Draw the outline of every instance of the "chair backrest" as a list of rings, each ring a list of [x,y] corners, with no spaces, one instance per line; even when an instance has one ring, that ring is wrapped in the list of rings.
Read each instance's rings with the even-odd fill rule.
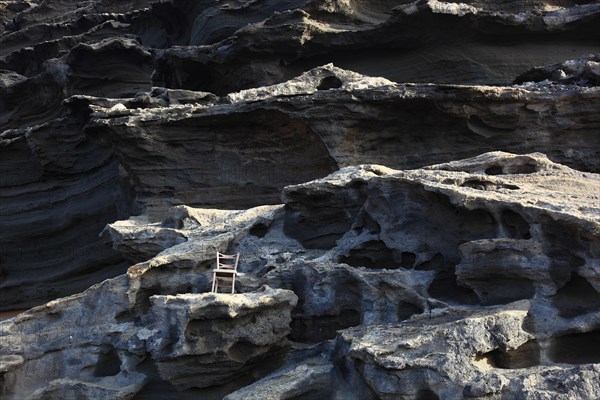
[[[217,252],[217,269],[230,269],[237,272],[237,269],[240,253],[237,253],[233,255],[228,255]]]

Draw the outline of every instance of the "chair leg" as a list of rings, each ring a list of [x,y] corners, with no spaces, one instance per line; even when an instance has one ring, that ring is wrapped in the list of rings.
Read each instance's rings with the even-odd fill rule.
[[[232,279],[231,290],[231,294],[234,294],[235,290],[235,274],[234,274]]]

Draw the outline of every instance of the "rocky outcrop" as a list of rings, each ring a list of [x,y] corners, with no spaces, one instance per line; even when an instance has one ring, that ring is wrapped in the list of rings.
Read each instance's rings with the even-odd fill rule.
[[[206,387],[227,383],[241,370],[249,371],[254,368],[256,363],[264,359],[273,348],[285,345],[285,337],[289,333],[290,309],[296,305],[296,296],[290,291],[274,291],[264,287],[260,290],[240,296],[235,296],[224,294],[182,294],[174,296],[151,296],[151,312],[157,322],[154,326],[157,330],[149,340],[148,347],[154,358],[161,378],[170,382],[178,389],[185,389],[191,387]],[[175,342],[165,343],[165,337],[170,337]]]
[[[128,261],[113,251],[98,237],[105,225],[144,212],[151,222],[158,222],[169,207],[181,205],[238,209],[278,202],[282,187],[322,177],[341,167],[373,162],[395,168],[415,168],[498,150],[522,153],[541,150],[554,161],[585,171],[597,172],[597,92],[593,54],[580,65],[560,66],[556,85],[547,84],[545,68],[518,77],[519,86],[483,86],[509,83],[535,65],[551,65],[579,55],[599,53],[597,25],[600,8],[595,2],[507,1],[502,3],[427,1],[402,2],[370,1],[154,1],[148,0],[65,2],[0,1],[0,277],[0,309],[25,308],[84,290],[92,284],[124,272]]]
[[[536,67],[520,75],[516,78],[515,82],[521,84],[527,82],[541,82],[570,84],[574,84],[586,86],[600,86],[600,57],[592,55],[575,60],[570,60],[560,63],[540,67]]]
[[[104,236],[130,260],[149,258],[131,267],[126,275],[100,283],[82,294],[49,303],[2,323],[0,346],[5,396],[16,398],[27,393],[50,397],[55,393],[73,393],[74,397],[98,393],[124,398],[134,394],[146,397],[174,394],[236,399],[316,396],[369,399],[382,398],[592,398],[598,396],[598,338],[600,294],[597,267],[600,261],[599,176],[562,166],[537,153],[522,155],[494,152],[468,159],[411,170],[396,170],[376,165],[345,167],[323,179],[284,188],[284,204],[239,211],[197,209],[179,206],[171,210],[162,223],[144,223],[139,217],[109,225]],[[242,253],[237,295],[203,293],[210,288],[210,266],[216,250]]]
[[[204,93],[159,89],[129,99],[105,99],[83,95],[69,99],[69,114],[28,131],[8,130],[3,134],[7,157],[2,159],[6,175],[3,226],[4,308],[32,305],[47,297],[68,293],[124,270],[125,261],[104,245],[98,236],[105,224],[143,210],[153,222],[171,206],[182,204],[207,207],[223,206],[238,208],[278,202],[279,192],[284,185],[313,179],[347,165],[374,161],[398,168],[423,166],[425,160],[442,162],[496,148],[520,152],[533,147],[548,154],[553,159],[583,170],[598,171],[595,123],[598,94],[596,88],[530,86],[506,88],[486,87],[399,85],[381,78],[370,78],[326,65],[280,85],[234,93],[222,98]],[[318,89],[327,82],[336,81],[339,88]],[[35,279],[23,271],[37,271]],[[56,265],[61,265],[61,276],[56,276]],[[60,252],[51,258],[40,255]],[[340,120],[332,121],[330,115],[338,115]],[[90,221],[83,228],[80,220]]]
[[[411,168],[423,166],[425,159],[431,162],[442,162],[495,149],[520,152],[530,147],[545,152],[553,159],[583,170],[598,171],[595,122],[579,126],[576,121],[582,118],[595,119],[599,92],[595,89],[564,86],[550,90],[543,87],[483,87],[400,85],[381,78],[369,78],[328,65],[308,72],[293,80],[273,86],[233,93],[209,104],[163,104],[142,108],[137,105],[94,105],[91,98],[93,114],[87,128],[89,134],[115,149],[116,156],[133,178],[138,200],[149,206],[159,206],[162,199],[163,203],[213,207],[218,204],[239,207],[277,201],[280,187],[325,175],[339,167],[368,162],[377,162],[394,168]],[[323,90],[324,82],[336,82],[335,87]],[[447,143],[462,143],[458,147]],[[144,163],[137,162],[143,156]]]
[[[0,320],[14,315],[17,309],[39,306],[0,323],[0,398],[103,398],[310,399],[597,398],[598,394],[600,280],[598,106],[599,3],[585,0],[478,1],[284,0],[273,1],[201,0],[93,0],[84,2],[0,0]],[[237,295],[210,295],[211,267],[216,251],[242,253]]]
[[[594,28],[600,11],[598,4],[587,2],[578,5],[543,1],[527,2],[509,1],[499,5],[481,1],[462,3],[431,0],[397,2],[377,1],[329,1],[285,2],[285,11],[274,13],[268,18],[256,23],[249,17],[247,26],[238,25],[235,34],[216,36],[196,47],[176,46],[158,52],[156,81],[162,85],[224,94],[241,89],[267,85],[290,78],[305,70],[330,62],[347,69],[400,82],[468,83],[473,84],[508,84],[517,75],[531,66],[550,63],[549,58],[556,57],[557,61],[571,57],[573,51],[578,54],[597,53],[599,48],[590,39],[598,35]],[[206,11],[206,24],[214,26],[220,19],[225,20],[255,7],[253,2]],[[191,69],[201,72],[195,75],[184,72]]]
[[[12,70],[22,75],[33,76],[45,69],[44,62],[61,56],[80,45],[90,45],[111,37],[126,36],[137,37],[143,46],[157,50],[154,56],[157,66],[154,81],[162,86],[209,91],[221,94],[287,80],[303,71],[331,62],[344,68],[401,82],[433,82],[437,83],[504,84],[511,82],[515,76],[534,65],[548,64],[570,58],[574,54],[598,53],[596,26],[600,8],[593,1],[508,1],[501,4],[479,1],[464,3],[430,0],[396,2],[368,1],[302,1],[294,0],[259,2],[169,1],[163,2],[131,0],[123,2],[92,1],[74,4],[47,1],[40,4],[13,0],[2,5],[3,15],[0,43],[0,68]]]
[[[243,378],[258,364],[287,346],[285,336],[289,331],[290,311],[296,302],[296,297],[292,292],[264,287],[256,292],[239,295],[227,295],[207,293],[150,296],[151,306],[143,313],[126,301],[127,288],[135,281],[122,276],[98,285],[79,295],[59,300],[31,310],[13,319],[2,322],[0,351],[3,355],[0,372],[3,376],[1,392],[6,399],[39,398],[130,398],[150,386],[165,386],[169,390],[229,384]]]

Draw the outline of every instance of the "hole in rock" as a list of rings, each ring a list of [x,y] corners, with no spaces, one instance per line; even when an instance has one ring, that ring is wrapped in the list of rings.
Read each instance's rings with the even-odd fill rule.
[[[261,223],[256,223],[249,231],[249,233],[254,236],[261,238],[265,236],[269,230],[269,226],[267,224]]]
[[[520,189],[519,186],[511,184],[497,183],[481,179],[469,179],[464,182],[459,186],[464,187],[468,187],[479,190],[490,190],[503,189],[516,190]]]
[[[188,322],[184,333],[186,340],[190,340],[193,341],[199,338],[205,341],[216,341],[219,343],[211,343],[216,346],[221,344],[221,338],[214,334],[220,330],[226,330],[232,326],[233,322],[233,318],[214,318],[212,319],[193,319]]]
[[[600,310],[600,295],[586,279],[575,273],[573,273],[569,282],[559,290],[551,299],[552,305],[557,309],[560,316],[565,318],[569,318]]]
[[[427,260],[415,266],[415,270],[440,270],[444,269],[445,264],[445,260],[442,254],[437,253],[429,260]]]
[[[409,318],[413,315],[423,313],[423,308],[417,305],[411,303],[405,302],[399,302],[397,312],[398,321],[403,321]]]
[[[479,303],[479,298],[472,289],[458,285],[455,274],[455,270],[454,269],[447,271],[442,271],[438,273],[430,285],[428,289],[429,294],[433,297],[451,304],[459,304],[474,305]]]
[[[361,315],[358,311],[350,309],[343,309],[339,315],[329,316],[319,316],[300,318],[293,318],[290,326],[292,331],[288,337],[290,340],[307,343],[316,343],[335,338],[338,330],[344,329],[361,324]]]
[[[532,298],[535,294],[535,288],[531,280],[523,278],[517,278],[494,275],[485,276],[485,280],[477,281],[474,280],[470,281],[470,286],[478,289],[479,296],[482,305],[492,305],[505,304],[513,301]]]
[[[117,352],[114,347],[110,347],[107,351],[99,354],[98,360],[93,373],[93,376],[98,377],[102,377],[113,376],[117,375],[120,371],[121,362]]]
[[[528,174],[535,173],[537,170],[536,164],[526,163],[525,164],[521,164],[509,166],[506,168],[508,169],[508,173],[513,174]]]
[[[239,341],[234,344],[229,348],[227,352],[230,357],[234,360],[243,363],[256,355],[260,354],[263,352],[260,346],[257,346],[247,341]]]
[[[495,166],[491,166],[486,169],[485,170],[485,174],[490,175],[499,175],[503,174],[503,167],[498,165],[493,165]]]
[[[335,76],[329,76],[322,79],[317,87],[317,90],[321,90],[336,89],[341,87],[343,83],[340,79]]]
[[[600,331],[594,331],[592,332],[571,334],[555,338],[550,341],[549,353],[548,356],[551,361],[558,363],[578,364],[595,363],[600,363]]]
[[[547,241],[552,245],[551,248],[560,249],[566,249],[572,254],[588,247],[588,245],[581,242],[580,239],[579,228],[573,224],[559,223],[548,218],[542,226],[544,236]],[[559,256],[562,254],[556,253],[556,251],[565,252],[565,250],[555,250],[554,255]]]
[[[161,288],[159,284],[151,286],[145,289],[140,289],[136,295],[136,300],[135,307],[141,315],[147,313],[151,306],[150,297],[154,295],[158,295],[161,294]]]
[[[559,287],[563,286],[572,278],[571,271],[577,270],[577,268],[583,266],[586,262],[586,260],[567,249],[554,249],[546,254],[551,258],[551,264],[549,268],[549,272],[552,279],[557,285]]]
[[[531,239],[530,226],[526,220],[518,213],[511,210],[503,210],[501,214],[501,220],[506,229],[507,232],[511,238],[526,239]]]
[[[526,164],[508,165],[504,166],[496,165],[491,166],[486,169],[485,173],[489,175],[514,174],[526,174],[535,173],[537,170],[537,165],[529,163],[524,163]]]
[[[455,218],[448,218],[449,221],[456,220],[456,225],[449,227],[454,236],[465,241],[477,239],[493,238],[497,236],[497,223],[492,214],[487,211],[482,209],[468,210],[460,208],[455,209]],[[440,222],[441,226],[445,226],[443,220]]]
[[[330,249],[336,246],[337,242],[351,226],[351,222],[348,218],[346,212],[342,209],[336,209],[319,214],[311,215],[304,215],[303,213],[294,211],[287,211],[285,214],[284,231],[285,235],[300,241],[305,248],[312,249]]]
[[[367,231],[374,234],[377,234],[381,232],[381,228],[378,222],[374,219],[366,212],[363,212],[357,216],[357,221],[353,230],[356,232]]]
[[[490,190],[496,187],[496,186],[493,182],[480,179],[469,179],[464,182],[459,186],[463,187],[467,187],[479,190]]]
[[[392,269],[396,269],[404,265],[402,255],[398,252],[387,247],[383,241],[373,240],[361,244],[357,247],[350,250],[348,255],[340,257],[339,261],[354,267],[364,267],[374,269],[381,269],[385,268]]]
[[[135,313],[134,313],[130,310],[127,310],[120,312],[115,315],[115,321],[118,323],[125,323],[123,322],[133,321],[136,317]]]
[[[433,391],[430,389],[420,389],[416,394],[415,399],[418,400],[438,400],[440,399],[438,395]]]
[[[487,359],[488,365],[495,368],[510,369],[529,368],[540,364],[540,348],[538,342],[534,340],[532,340],[525,343],[516,349],[512,350],[504,351],[497,349],[485,354],[481,355],[479,359]]]
[[[401,266],[407,269],[411,268],[414,266],[416,259],[416,254],[411,252],[402,252],[401,255]]]
[[[147,382],[132,398],[132,400],[142,400],[163,399],[172,400],[180,398],[177,394],[177,390],[173,384],[161,378],[154,362],[149,354],[147,354],[145,359],[138,365],[136,369],[144,373],[147,377]]]

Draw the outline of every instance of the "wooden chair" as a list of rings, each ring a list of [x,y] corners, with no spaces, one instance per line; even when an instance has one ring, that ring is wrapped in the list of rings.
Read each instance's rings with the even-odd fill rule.
[[[235,283],[240,253],[236,253],[235,255],[228,255],[217,252],[217,265],[215,270],[213,270],[213,275],[212,292],[217,294],[220,287],[231,288],[231,293],[235,293]]]

